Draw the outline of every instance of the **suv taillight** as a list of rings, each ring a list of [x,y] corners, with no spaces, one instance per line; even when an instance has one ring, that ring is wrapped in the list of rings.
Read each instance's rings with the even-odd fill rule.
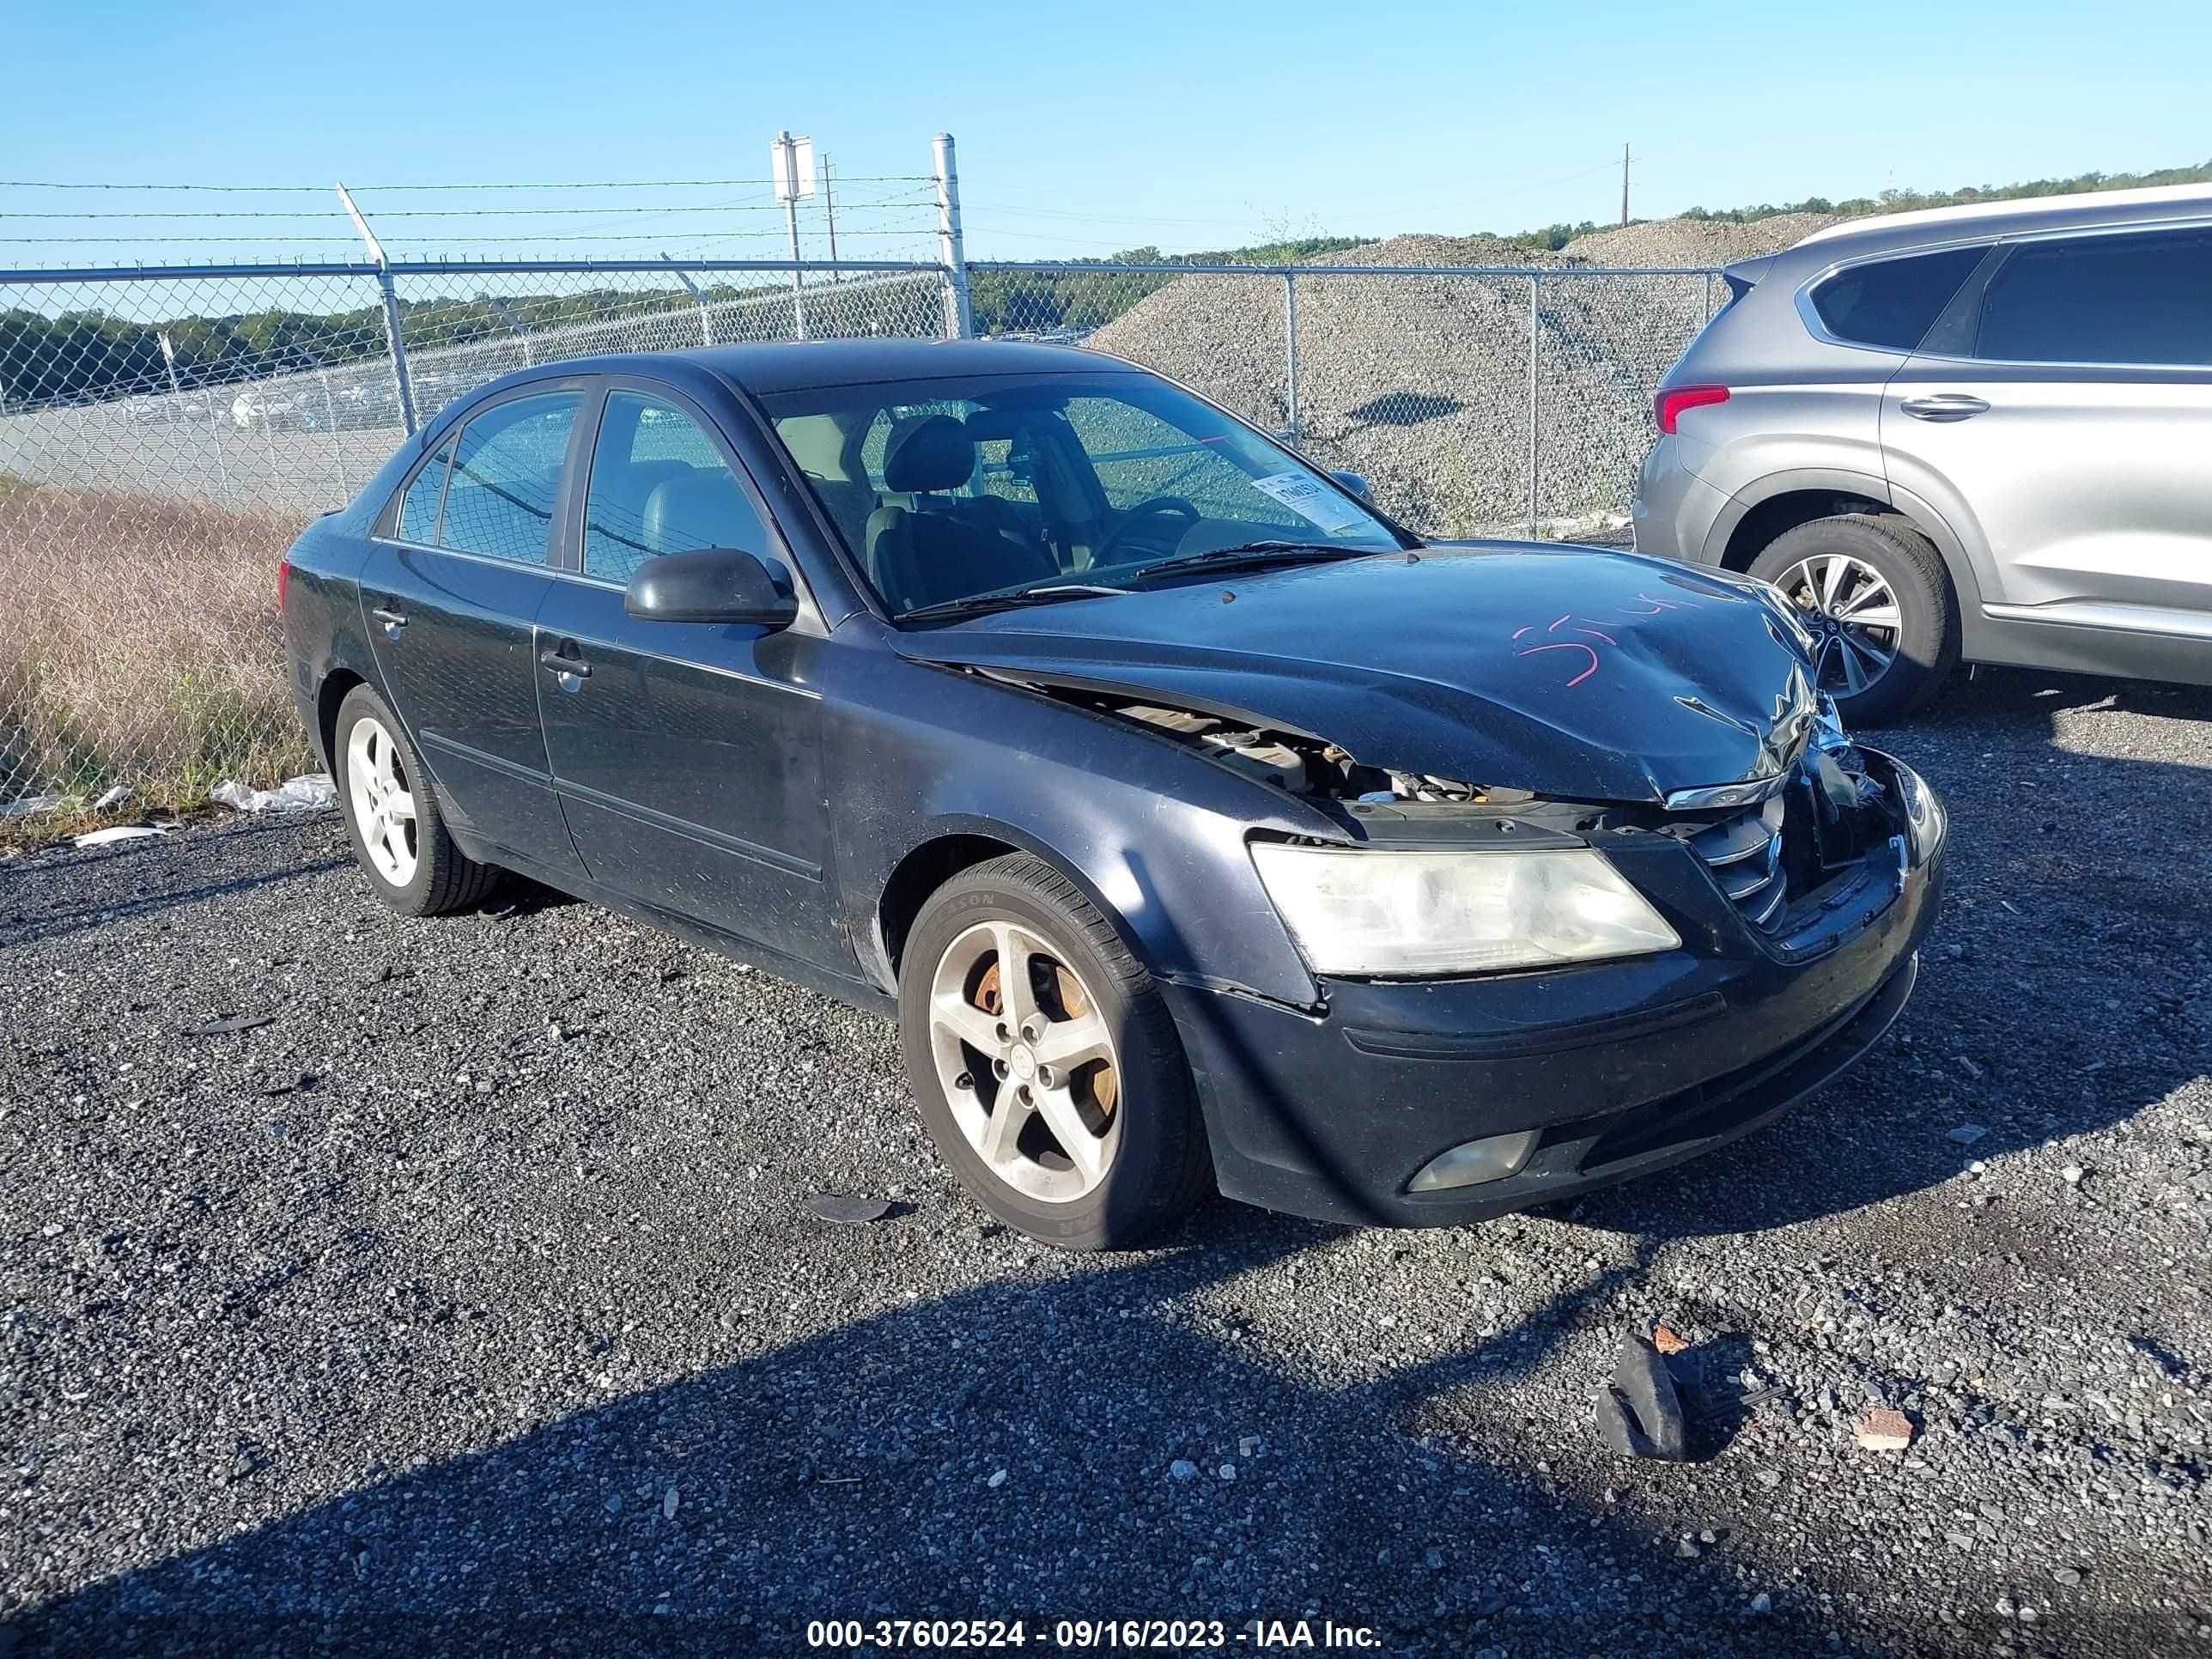
[[[276,574],[276,605],[280,615],[284,611],[291,566],[288,556],[280,558]]]
[[[1729,389],[1723,386],[1679,386],[1660,391],[1655,399],[1655,415],[1659,429],[1663,434],[1675,434],[1679,415],[1689,409],[1727,402],[1730,396]]]

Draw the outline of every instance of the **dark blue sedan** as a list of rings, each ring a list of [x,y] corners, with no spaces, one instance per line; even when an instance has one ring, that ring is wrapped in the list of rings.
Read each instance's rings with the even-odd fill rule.
[[[855,341],[580,360],[525,370],[453,404],[290,550],[282,591],[301,714],[337,780],[359,860],[382,899],[410,916],[472,905],[508,870],[611,906],[899,1020],[910,1085],[937,1145],[980,1201],[1010,1226],[1068,1248],[1118,1247],[1153,1235],[1211,1191],[1322,1218],[1405,1224],[1467,1222],[1670,1164],[1765,1123],[1863,1054],[1904,1007],[1937,902],[1946,821],[1936,796],[1903,764],[1848,739],[1815,685],[1800,623],[1763,583],[1595,549],[1502,543],[1425,544],[1371,507],[1357,479],[1328,474],[1182,387],[1095,353],[1030,345]]]

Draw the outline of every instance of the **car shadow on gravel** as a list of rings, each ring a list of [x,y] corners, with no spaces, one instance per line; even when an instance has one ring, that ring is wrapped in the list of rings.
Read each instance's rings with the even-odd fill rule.
[[[265,842],[297,840],[303,830],[297,821],[232,828],[198,839],[204,862],[167,857],[161,841],[142,839],[88,850],[56,846],[0,869],[0,950],[94,931],[116,922],[198,905],[244,891],[308,880],[348,866],[353,862],[343,842],[272,871],[266,866]],[[104,896],[95,902],[55,902],[52,894],[76,885]],[[120,902],[105,896],[136,879],[140,885]]]
[[[1992,670],[1953,685],[1936,707],[1903,728],[1864,734],[1920,769],[1945,796],[1952,814],[1945,909],[1924,951],[1921,984],[1893,1031],[1850,1072],[1766,1129],[1674,1173],[1595,1194],[1567,1212],[1576,1222],[1662,1240],[1789,1226],[1930,1189],[2000,1158],[2119,1124],[2212,1070],[2212,1030],[2201,992],[2212,949],[2212,690]],[[2177,758],[2083,753],[2060,730],[2061,717],[2108,707],[2174,720]]]
[[[936,1616],[1024,1617],[1041,1646],[1058,1617],[1226,1618],[1231,1634],[1254,1616],[1375,1626],[1391,1654],[1657,1650],[1694,1632],[1701,1654],[1804,1651],[1827,1639],[1815,1581],[1744,1546],[1686,1559],[1622,1510],[1593,1505],[1548,1474],[1456,1454],[1408,1425],[1409,1408],[1443,1388],[1528,1373],[1620,1287],[1618,1273],[1563,1297],[1465,1354],[1322,1388],[1292,1382],[1241,1328],[1208,1324],[1208,1291],[1348,1238],[1347,1231],[1222,1206],[1204,1213],[1203,1241],[1143,1257],[1009,1278],[851,1325],[538,1427],[493,1449],[396,1476],[42,1607],[17,1624],[18,1654],[327,1651],[804,1651],[810,1619]]]

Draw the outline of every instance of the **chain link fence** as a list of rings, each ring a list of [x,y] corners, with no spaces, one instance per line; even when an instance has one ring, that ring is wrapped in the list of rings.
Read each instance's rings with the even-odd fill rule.
[[[134,809],[191,806],[224,780],[265,786],[308,764],[288,689],[272,583],[277,557],[310,517],[348,501],[416,422],[512,369],[590,355],[800,338],[944,336],[959,326],[952,274],[936,265],[637,262],[0,272],[0,820],[46,820],[128,799]],[[975,263],[966,271],[976,334],[1088,344],[1174,376],[1333,467],[1362,472],[1383,507],[1426,532],[1619,538],[1658,379],[1709,316],[1718,285],[1704,270],[1385,268],[1323,263],[1285,269]]]

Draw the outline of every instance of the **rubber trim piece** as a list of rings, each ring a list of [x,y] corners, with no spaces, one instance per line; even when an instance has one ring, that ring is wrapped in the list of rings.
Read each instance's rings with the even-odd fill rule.
[[[1672,1030],[1717,1017],[1727,1012],[1726,1000],[1718,991],[1712,991],[1662,1007],[1599,1018],[1558,1023],[1498,1034],[1434,1033],[1346,1027],[1344,1035],[1352,1048],[1378,1057],[1444,1061],[1535,1056],[1568,1052]]]

